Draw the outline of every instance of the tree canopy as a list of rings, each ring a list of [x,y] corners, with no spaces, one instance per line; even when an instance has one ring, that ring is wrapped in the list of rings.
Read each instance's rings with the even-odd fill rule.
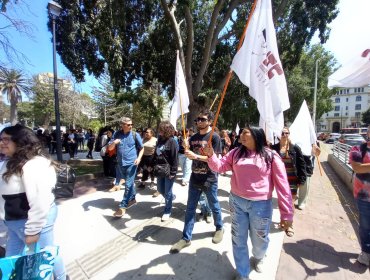
[[[171,97],[176,57],[176,49],[180,50],[180,57],[183,65],[189,92],[190,104],[190,120],[201,106],[209,106],[215,96],[222,87],[238,42],[252,4],[252,0],[221,0],[217,1],[169,0],[124,1],[114,0],[107,1],[59,0],[63,10],[57,21],[57,50],[64,64],[80,82],[84,80],[85,70],[98,78],[104,71],[104,66],[107,65],[110,78],[115,91],[130,88],[135,80],[150,85],[152,81],[157,80]],[[299,62],[304,49],[308,46],[315,33],[318,32],[321,44],[327,40],[330,32],[328,25],[337,15],[336,7],[338,0],[325,1],[317,0],[292,1],[288,0],[272,0],[279,47],[283,65],[286,70],[292,70]],[[243,102],[251,110],[250,102]],[[247,91],[243,95],[247,99]]]

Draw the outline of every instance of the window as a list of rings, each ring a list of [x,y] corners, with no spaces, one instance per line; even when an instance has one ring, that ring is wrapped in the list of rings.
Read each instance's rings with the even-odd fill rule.
[[[357,88],[356,89],[355,87],[354,92],[357,93]]]
[[[349,100],[349,98],[346,98],[346,102],[350,101]]]
[[[340,98],[335,98],[335,103],[340,103]],[[356,99],[356,101],[357,101],[357,100]]]
[[[339,113],[334,113],[334,117],[339,117]]]
[[[348,89],[346,90],[346,92],[348,94],[350,90]],[[348,98],[347,98],[348,99]],[[348,101],[348,100],[347,100]]]
[[[355,110],[361,110],[361,104],[356,104],[355,106]]]
[[[345,116],[348,116],[348,113],[346,111]]]
[[[355,112],[355,116],[356,118],[360,118],[361,116],[361,112]]]
[[[340,106],[335,106],[334,111],[340,111]],[[356,106],[357,106],[357,105],[356,104]]]
[[[356,96],[356,101],[361,101],[361,96]]]
[[[346,110],[348,110],[348,106],[346,106]]]

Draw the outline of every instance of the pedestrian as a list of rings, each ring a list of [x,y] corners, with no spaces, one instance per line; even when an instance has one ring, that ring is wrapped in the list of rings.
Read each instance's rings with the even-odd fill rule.
[[[189,159],[193,160],[192,167],[192,171],[189,183],[187,205],[184,226],[182,237],[178,242],[174,244],[170,250],[170,253],[177,253],[184,248],[191,245],[192,233],[194,225],[197,205],[202,191],[206,194],[210,207],[212,210],[216,230],[212,240],[213,243],[220,243],[223,238],[223,224],[220,205],[217,197],[218,187],[218,174],[209,168],[207,162],[207,156],[203,155],[203,148],[207,146],[210,139],[212,129],[210,126],[213,120],[213,113],[208,110],[204,110],[199,113],[197,118],[195,121],[198,129],[197,133],[190,137],[189,142],[189,149],[185,150],[185,154]],[[220,136],[214,132],[211,143],[215,153],[221,154]]]
[[[251,268],[250,261],[257,272],[261,272],[264,258],[269,244],[269,234],[272,217],[272,193],[275,186],[278,198],[278,202],[281,218],[281,224],[288,226],[292,224],[293,214],[292,198],[291,195],[284,164],[278,154],[267,147],[265,135],[262,129],[248,126],[241,130],[240,136],[241,146],[230,151],[220,160],[211,147],[204,148],[208,158],[208,164],[212,171],[220,172],[232,171],[231,184],[231,189],[229,199],[229,204],[232,221],[232,243],[234,260],[236,265],[237,275],[236,279],[248,279]],[[249,261],[248,236],[249,234],[252,246],[252,257]]]
[[[116,154],[114,153],[108,153],[107,148],[108,144],[112,138],[114,130],[107,128],[108,129],[104,132],[102,137],[101,138],[101,142],[102,140],[101,146],[102,148],[100,153],[103,161],[103,168],[104,176],[109,177],[115,178],[116,176],[116,170],[115,172],[116,164]]]
[[[274,150],[279,154],[282,159],[284,163],[291,191],[293,204],[293,208],[294,210],[294,205],[297,195],[298,190],[301,186],[305,184],[306,180],[306,166],[301,149],[298,145],[292,143],[289,138],[290,132],[288,127],[284,127],[282,130],[281,136],[278,143],[271,146],[273,150]],[[294,233],[293,224],[291,226],[285,229],[287,235],[291,237]]]
[[[189,139],[189,129],[185,129],[185,136],[183,131],[182,129],[178,138],[179,144],[178,160],[182,171],[182,177],[181,184],[182,186],[186,186],[189,182],[191,173],[191,169],[192,161],[188,158],[185,155],[185,139]]]
[[[157,188],[160,194],[164,197],[165,201],[165,206],[164,211],[162,217],[162,221],[166,221],[170,218],[172,207],[172,202],[175,197],[172,190],[173,186],[176,176],[178,165],[178,152],[176,140],[175,140],[173,135],[175,130],[172,124],[168,121],[164,121],[159,124],[158,131],[158,139],[154,155],[154,174],[157,178]]]
[[[355,174],[353,181],[353,192],[359,213],[359,239],[361,248],[361,252],[356,260],[362,264],[368,266],[370,265],[370,126],[368,126],[366,142],[358,146],[352,146],[350,153],[350,163]]]
[[[85,138],[87,141],[88,154],[87,154],[86,158],[94,159],[93,158],[92,153],[94,146],[95,140],[95,136],[92,130],[93,129],[87,129],[87,134],[86,132]]]
[[[145,181],[149,179],[150,176],[151,182],[151,187],[155,186],[154,185],[154,176],[153,171],[154,163],[153,161],[155,152],[155,148],[157,144],[157,139],[154,135],[154,133],[152,129],[151,128],[147,128],[144,133],[143,145],[144,149],[143,156],[141,161],[139,165],[141,167],[142,171],[142,176],[140,185],[137,187],[140,189],[144,189],[145,187]]]
[[[134,181],[136,176],[137,168],[141,160],[144,151],[141,136],[137,133],[132,131],[132,120],[126,116],[121,119],[121,130],[116,131],[108,147],[109,150],[116,149],[117,158],[116,173],[118,172],[120,179],[125,179],[125,190],[123,198],[119,205],[119,208],[112,214],[116,217],[122,217],[125,213],[127,209],[136,203],[135,197],[136,193],[134,185]]]
[[[2,129],[0,136],[0,151],[8,158],[0,170],[0,219],[4,221],[8,229],[8,238],[6,246],[6,257],[20,255],[24,249],[25,245],[30,245],[37,242],[41,249],[47,246],[54,246],[53,241],[54,235],[53,231],[58,209],[54,201],[55,197],[52,191],[56,184],[56,172],[52,162],[42,150],[41,143],[31,129],[25,127],[20,125],[16,125]],[[65,268],[61,257],[57,255],[53,271],[54,279],[66,279]]]

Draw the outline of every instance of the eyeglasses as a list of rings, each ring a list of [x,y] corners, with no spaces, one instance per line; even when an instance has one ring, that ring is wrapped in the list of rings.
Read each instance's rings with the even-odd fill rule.
[[[0,138],[0,142],[2,142],[4,144],[8,144],[11,140],[11,138],[6,137],[4,138]]]
[[[134,124],[130,124],[124,123],[122,125],[128,126],[132,126]]]
[[[291,133],[289,132],[282,132],[281,135],[289,135]]]
[[[205,122],[209,120],[207,118],[199,117],[193,121],[196,122]]]

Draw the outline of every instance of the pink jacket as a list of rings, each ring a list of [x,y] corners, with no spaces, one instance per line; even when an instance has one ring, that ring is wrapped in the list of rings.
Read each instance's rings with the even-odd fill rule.
[[[208,161],[209,168],[217,172],[222,173],[232,170],[231,185],[231,192],[236,195],[251,200],[267,200],[272,198],[272,193],[275,185],[278,200],[278,204],[281,216],[281,220],[293,220],[292,198],[290,189],[284,164],[278,154],[274,151],[268,149],[268,152],[273,154],[273,159],[271,167],[268,170],[264,159],[258,156],[253,151],[249,158],[241,158],[236,162],[236,153],[240,148],[235,148],[220,159],[214,154]]]

